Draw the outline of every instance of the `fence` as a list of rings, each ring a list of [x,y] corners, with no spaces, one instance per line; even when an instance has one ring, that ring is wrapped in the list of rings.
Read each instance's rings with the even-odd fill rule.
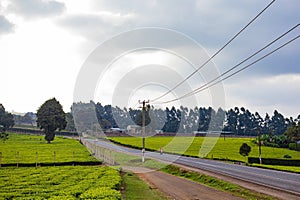
[[[97,145],[93,142],[88,140],[82,139],[81,141],[84,146],[90,151],[91,155],[92,155],[99,160],[100,160],[109,165],[114,165],[116,164],[115,160],[115,156],[114,155],[113,150],[107,148],[101,147]]]

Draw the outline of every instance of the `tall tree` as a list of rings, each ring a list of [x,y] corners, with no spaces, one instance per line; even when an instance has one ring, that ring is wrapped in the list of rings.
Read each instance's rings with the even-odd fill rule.
[[[14,118],[12,114],[5,111],[4,105],[0,104],[0,140],[1,138],[4,142],[8,137],[8,134],[6,132],[7,129],[13,126],[14,126]]]
[[[71,112],[67,112],[69,113],[66,113],[66,120],[67,124],[65,129],[69,131],[76,131],[76,129],[72,113]]]
[[[41,129],[43,129],[45,134],[45,140],[49,143],[54,140],[55,136],[55,132],[58,128],[59,131],[65,128],[67,123],[66,120],[66,116],[60,103],[54,98],[48,100],[43,104],[41,106],[38,110],[37,113],[37,126]]]
[[[274,134],[275,135],[280,135],[284,133],[286,131],[287,127],[286,121],[282,114],[281,114],[276,110],[275,109],[274,114],[272,117],[271,126],[272,131]]]

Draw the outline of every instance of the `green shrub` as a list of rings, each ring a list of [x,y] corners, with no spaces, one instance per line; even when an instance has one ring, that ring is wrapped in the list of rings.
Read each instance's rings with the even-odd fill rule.
[[[288,154],[286,154],[282,157],[287,158],[291,158],[293,157]]]
[[[300,160],[292,159],[280,159],[266,158],[262,158],[262,164],[269,165],[273,165],[290,166],[300,166]],[[255,157],[248,157],[248,163],[252,164],[255,163],[260,163],[259,158]]]
[[[291,150],[295,150],[300,151],[300,144],[295,145],[297,144],[295,143],[290,143],[289,146],[290,151]],[[296,147],[297,147],[297,148],[296,149]]]

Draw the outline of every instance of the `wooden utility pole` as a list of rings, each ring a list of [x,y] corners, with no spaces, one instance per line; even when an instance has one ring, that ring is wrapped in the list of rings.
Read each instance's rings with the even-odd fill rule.
[[[147,104],[149,103],[149,99],[148,101],[143,100],[145,101],[139,101],[140,104],[142,104],[142,162],[145,162],[145,124],[146,120],[145,117],[145,113],[147,109],[146,103]]]
[[[259,145],[258,143],[259,147],[259,158],[260,164],[262,164],[261,149],[261,137],[260,130],[261,132],[260,127],[257,128],[258,134],[258,141]]]

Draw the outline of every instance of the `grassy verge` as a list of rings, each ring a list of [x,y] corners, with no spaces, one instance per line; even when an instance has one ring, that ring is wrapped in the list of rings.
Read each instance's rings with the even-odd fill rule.
[[[167,200],[167,199],[161,192],[156,189],[153,188],[140,179],[138,176],[130,172],[128,172],[123,174],[123,182],[122,186],[124,190],[124,192],[122,192],[123,199],[126,200],[135,200],[139,199],[148,200]]]
[[[174,165],[171,165],[150,159],[146,159],[144,163],[141,162],[141,158],[139,157],[115,152],[115,157],[117,160],[118,164],[125,166],[130,166],[145,167],[149,168],[163,171],[163,172],[177,176],[183,177],[188,179],[210,187],[226,192],[228,192],[236,196],[241,197],[247,199],[275,199],[273,197],[249,190],[238,185],[228,182],[206,175],[195,172],[184,170]],[[134,176],[129,174],[123,178],[130,176]]]
[[[223,191],[228,192],[236,196],[241,197],[247,199],[253,199],[270,200],[275,198],[264,194],[263,194],[249,190],[238,185],[223,181],[224,180],[217,179],[210,176],[209,176],[195,172],[184,170],[178,167],[173,165],[169,165],[169,166],[163,168],[162,171],[173,175],[183,177],[188,179],[219,190]]]
[[[300,167],[294,166],[286,166],[270,165],[265,165],[261,164],[263,165],[257,164],[251,164],[250,166],[262,168],[269,169],[277,170],[282,171],[291,172],[300,174]]]

